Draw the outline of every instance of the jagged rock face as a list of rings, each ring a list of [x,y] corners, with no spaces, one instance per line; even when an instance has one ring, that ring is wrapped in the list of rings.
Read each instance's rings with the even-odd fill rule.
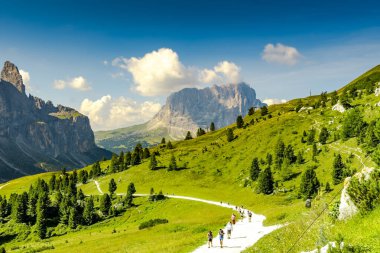
[[[24,175],[42,172],[48,170],[60,169],[64,167],[69,168],[80,167],[93,162],[102,158],[110,156],[110,152],[99,148],[95,145],[93,132],[90,126],[88,118],[71,108],[65,107],[60,105],[55,107],[51,101],[46,102],[39,98],[25,95],[25,89],[17,69],[12,63],[6,62],[2,74],[2,79],[0,83],[0,182]]]
[[[210,88],[199,89],[193,88],[187,88],[173,94],[168,97],[166,103],[160,111],[152,120],[148,122],[148,129],[152,130],[164,127],[167,128],[170,136],[175,139],[184,138],[186,131],[196,132],[199,127],[207,129],[213,121],[217,129],[229,125],[235,122],[238,115],[246,115],[250,107],[262,107],[264,104],[260,100],[256,99],[256,95],[255,90],[245,83],[241,83],[236,85],[232,84],[221,86],[214,85]]]
[[[14,85],[17,89],[17,90],[23,94],[25,94],[25,87],[23,83],[22,77],[19,72],[17,67],[12,63],[8,61],[6,61],[4,65],[3,69],[1,73],[1,79]]]

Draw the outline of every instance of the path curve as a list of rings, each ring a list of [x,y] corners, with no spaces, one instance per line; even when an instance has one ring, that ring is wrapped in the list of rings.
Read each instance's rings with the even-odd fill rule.
[[[96,180],[94,180],[94,182],[100,194],[104,194],[100,187],[100,185],[98,181]]]
[[[248,247],[253,245],[261,238],[265,235],[270,233],[279,228],[283,225],[277,225],[265,227],[262,222],[267,218],[265,216],[252,213],[252,220],[250,223],[247,218],[240,220],[234,225],[232,233],[231,239],[227,239],[227,236],[225,236],[224,243],[224,247],[220,249],[219,243],[219,239],[217,236],[213,239],[213,246],[215,247],[210,248],[205,244],[196,249],[193,253],[216,252],[233,253],[237,253],[242,251]],[[192,201],[196,201],[219,206],[232,209],[237,216],[238,211],[236,211],[235,206],[224,203],[213,201],[196,198],[186,196],[168,195],[164,195],[169,198],[183,199]],[[134,196],[149,196],[149,194],[134,194]],[[226,223],[227,223],[230,217],[226,217]],[[213,231],[214,235],[216,235],[218,231]],[[247,209],[244,209],[245,214],[247,213]],[[206,240],[206,232],[205,234],[205,242]],[[225,228],[222,229],[226,232]]]
[[[0,185],[0,190],[9,184],[10,183],[7,183],[5,184],[1,186]]]

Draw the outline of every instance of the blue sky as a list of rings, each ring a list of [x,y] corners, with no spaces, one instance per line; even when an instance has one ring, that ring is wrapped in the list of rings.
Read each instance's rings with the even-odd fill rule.
[[[111,1],[6,1],[0,0],[0,61],[11,60],[30,77],[30,93],[44,99],[76,108],[89,116],[94,129],[108,129],[141,123],[149,119],[160,107],[169,93],[184,87],[204,87],[214,83],[244,81],[254,87],[260,99],[290,99],[326,90],[330,91],[340,87],[371,67],[380,64],[380,3],[376,1],[231,1],[179,1],[169,0]]]

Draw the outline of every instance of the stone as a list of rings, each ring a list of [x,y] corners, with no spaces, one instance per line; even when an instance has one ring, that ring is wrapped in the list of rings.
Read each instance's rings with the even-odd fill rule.
[[[311,208],[311,199],[307,199],[305,202],[305,207],[307,208]]]
[[[333,111],[337,111],[342,113],[346,111],[346,110],[340,102],[339,102],[333,106],[332,109]]]
[[[19,72],[18,68],[12,63],[8,61],[7,60],[4,64],[4,66],[1,73],[1,80],[8,82],[14,85],[17,89],[17,90],[23,94],[25,94],[25,85],[23,84],[23,80],[21,75]]]
[[[248,112],[249,108],[254,107],[261,107],[266,105],[256,98],[256,94],[255,90],[245,83],[230,84],[219,86],[215,85],[203,89],[187,88],[172,94],[167,98],[166,103],[148,124],[148,130],[153,130],[161,128],[167,128],[171,138],[176,139],[183,139],[187,131],[191,131],[194,137],[196,132],[199,127],[207,130],[211,122],[214,122],[216,128],[220,128],[236,122],[236,117],[239,115],[245,116]]]

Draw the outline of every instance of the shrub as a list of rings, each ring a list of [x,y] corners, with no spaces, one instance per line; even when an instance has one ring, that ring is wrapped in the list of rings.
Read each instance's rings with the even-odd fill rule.
[[[139,230],[145,229],[148,228],[153,227],[159,224],[164,224],[168,223],[168,220],[166,219],[151,219],[151,220],[144,222],[139,225]]]

